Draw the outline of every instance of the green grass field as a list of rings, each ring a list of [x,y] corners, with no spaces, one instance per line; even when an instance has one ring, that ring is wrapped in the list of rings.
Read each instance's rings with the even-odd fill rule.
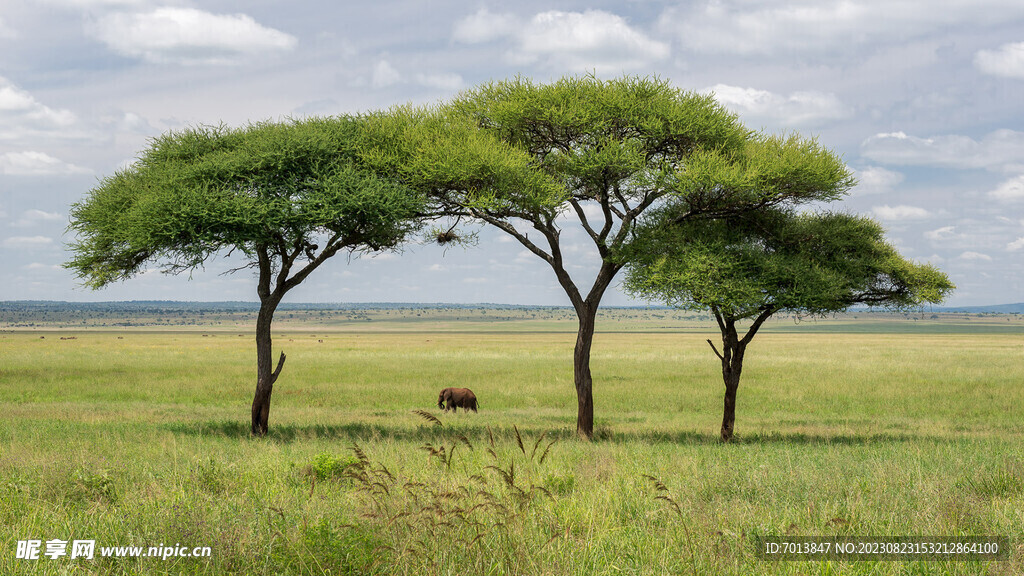
[[[597,438],[588,444],[575,439],[571,322],[557,311],[530,316],[522,311],[432,311],[354,317],[280,316],[274,344],[289,357],[274,392],[268,439],[248,437],[248,410],[253,394],[255,351],[246,318],[209,317],[193,326],[127,327],[37,322],[0,331],[0,574],[1021,574],[1024,570],[1024,331],[1020,316],[914,318],[874,315],[813,322],[775,321],[748,349],[737,409],[737,443],[718,443],[722,398],[719,364],[704,339],[717,337],[706,320],[670,311],[611,311],[599,328],[593,356]],[[754,552],[757,538],[780,536],[971,536],[1006,536],[1009,550],[1000,561],[765,561]],[[209,558],[99,558],[100,546],[210,546]],[[446,386],[470,386],[481,400],[479,414],[440,414],[436,393]],[[95,559],[47,558],[45,541],[95,539]],[[43,540],[40,560],[16,559],[17,541]],[[412,410],[427,410],[444,424],[439,426]]]

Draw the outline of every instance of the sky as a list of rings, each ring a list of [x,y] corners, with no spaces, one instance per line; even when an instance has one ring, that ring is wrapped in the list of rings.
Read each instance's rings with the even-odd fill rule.
[[[168,276],[155,269],[97,292],[89,289],[60,265],[69,259],[69,210],[103,178],[128,165],[155,135],[201,124],[244,125],[249,122],[368,111],[408,103],[430,105],[484,82],[522,75],[543,83],[570,74],[657,76],[687,90],[712,93],[751,129],[807,135],[840,154],[860,182],[843,201],[827,208],[872,216],[884,225],[890,240],[906,258],[937,265],[959,286],[947,303],[959,306],[1020,302],[1024,300],[1024,12],[1019,0],[849,0],[840,2],[755,0],[521,2],[270,0],[0,0],[0,300],[256,300],[254,277],[247,271],[223,274],[235,266],[230,257],[218,257],[190,275]],[[465,248],[412,243],[397,254],[337,256],[288,295],[290,302],[430,302],[568,305],[548,266],[499,231],[480,227],[477,246]],[[589,286],[599,260],[581,232],[568,222],[563,236],[577,283]],[[616,288],[604,304],[639,305]]]

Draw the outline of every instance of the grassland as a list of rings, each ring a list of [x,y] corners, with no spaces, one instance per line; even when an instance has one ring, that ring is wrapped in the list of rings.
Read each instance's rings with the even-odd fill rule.
[[[269,438],[252,440],[247,433],[255,354],[245,312],[206,314],[192,322],[164,323],[162,313],[133,315],[127,327],[103,321],[0,317],[0,574],[1018,574],[1024,571],[1024,327],[1020,316],[932,315],[917,316],[859,315],[814,322],[779,319],[758,336],[748,353],[739,396],[736,443],[716,442],[721,413],[720,373],[705,338],[716,338],[705,318],[664,310],[611,310],[599,326],[593,361],[598,439],[587,444],[572,438],[576,401],[571,380],[572,325],[564,310],[408,310],[302,311],[281,314],[275,342],[289,357],[274,394]],[[768,562],[755,556],[756,538],[782,535],[835,536],[1005,536],[1012,547],[1005,560],[989,562]],[[94,539],[98,546],[210,546],[210,558],[15,559],[16,541]],[[480,414],[442,414],[435,408],[438,389],[456,384],[472,387],[482,402]],[[428,410],[444,424],[439,426],[412,410]]]

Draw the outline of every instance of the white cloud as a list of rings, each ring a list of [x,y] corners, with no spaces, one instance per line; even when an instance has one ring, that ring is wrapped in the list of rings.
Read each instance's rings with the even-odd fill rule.
[[[448,92],[454,92],[464,87],[464,80],[460,74],[442,72],[432,73],[418,72],[410,76],[404,75],[386,59],[381,59],[373,66],[370,77],[370,85],[374,88],[386,88],[401,84],[411,84]],[[365,79],[359,81],[365,84]]]
[[[54,239],[43,236],[16,236],[5,239],[2,244],[5,248],[24,249],[30,249],[48,246],[54,243]]]
[[[37,270],[58,271],[62,270],[62,266],[56,265],[33,262],[22,267],[27,270]]]
[[[423,86],[436,89],[448,91],[454,91],[463,87],[464,83],[463,79],[460,74],[452,73],[441,73],[431,74],[417,73],[415,77],[417,83]]]
[[[262,26],[246,14],[218,15],[192,8],[162,7],[147,13],[116,13],[101,17],[91,31],[96,37],[118,53],[156,63],[197,64],[227,64],[236,63],[248,55],[291,50],[297,45],[297,38],[280,31]]]
[[[861,170],[856,171],[856,176],[858,183],[852,192],[856,195],[871,195],[889,193],[906,179],[902,173],[889,170],[879,167],[868,167]]]
[[[966,251],[960,254],[959,259],[966,260],[992,261],[994,259],[992,257],[986,254],[972,251]]]
[[[885,43],[904,43],[910,39],[945,29],[953,25],[995,23],[1019,15],[1019,6],[1015,0],[945,0],[940,9],[923,9],[917,0],[847,0],[839,2],[821,2],[817,0],[793,0],[786,2],[763,0],[706,0],[668,9],[660,17],[659,28],[666,33],[675,35],[681,44],[696,52],[722,53],[765,56],[796,52],[830,56],[844,56],[858,53],[850,48],[859,45],[879,45]]]
[[[119,112],[119,113],[102,116],[101,120],[105,126],[117,132],[144,135],[151,135],[159,132],[159,129],[154,126],[150,121],[138,114],[131,112]]]
[[[912,260],[917,263],[922,264],[926,264],[941,265],[947,260],[941,256],[937,254],[932,254],[931,256],[924,258],[913,258]]]
[[[522,23],[515,15],[504,13],[498,14],[489,12],[486,8],[482,8],[477,13],[459,20],[453,28],[452,36],[455,41],[472,44],[488,42],[515,34],[521,27]]]
[[[0,110],[7,111],[25,111],[42,110],[37,104],[32,96],[26,92],[19,89],[4,78],[2,86],[0,84]]]
[[[93,173],[90,169],[66,163],[43,152],[30,151],[10,152],[0,155],[0,174],[22,176],[38,176],[64,174],[86,174]]]
[[[571,255],[575,261],[578,257],[579,260],[595,258],[596,253],[594,245],[595,244],[585,241],[569,242],[563,242],[561,249],[562,255]]]
[[[779,51],[808,50],[841,43],[849,45],[856,40],[856,30],[866,17],[866,8],[849,2],[835,3],[787,3],[783,5],[761,5],[724,1],[715,1],[668,9],[662,15],[660,25],[666,32],[674,32],[683,45],[698,52],[753,54],[771,54]]]
[[[401,75],[390,63],[385,60],[381,60],[374,66],[371,83],[374,88],[381,88],[391,86],[401,81]]]
[[[23,228],[34,226],[42,222],[60,222],[65,220],[65,216],[59,213],[51,213],[36,209],[31,209],[24,212],[19,220],[11,224],[12,227]]]
[[[946,226],[933,230],[924,232],[924,238],[934,241],[946,240],[957,237],[962,235],[955,234],[956,226]]]
[[[653,40],[630,27],[621,16],[598,10],[589,10],[583,13],[573,12],[550,11],[536,14],[521,33],[519,50],[514,54],[514,58],[525,63],[546,62],[549,66],[579,71],[598,68],[606,68],[619,73],[623,69],[640,67],[667,57],[670,51],[667,44]]]
[[[0,140],[12,140],[42,134],[60,137],[68,135],[67,129],[77,122],[76,116],[69,110],[51,108],[39,102],[29,93],[0,75]]]
[[[932,214],[924,208],[904,205],[894,206],[883,205],[872,208],[873,214],[878,218],[884,220],[919,220],[929,218]]]
[[[701,91],[705,93],[713,93],[719,102],[741,116],[748,122],[753,118],[780,122],[787,125],[809,125],[850,116],[851,110],[841,102],[835,94],[810,91],[799,91],[786,95],[782,95],[763,90],[719,84]]]
[[[1009,251],[1015,251],[1019,250],[1024,249],[1024,237],[1021,237],[1016,240],[1007,244],[1006,249]]]
[[[1004,44],[997,51],[983,50],[976,53],[974,61],[974,65],[982,72],[993,75],[1014,78],[1024,78],[1024,42]]]
[[[997,200],[1008,201],[1024,200],[1024,174],[1003,182],[995,189],[989,192],[987,195]]]
[[[617,73],[627,69],[641,68],[668,57],[670,49],[668,44],[653,39],[630,26],[625,19],[615,14],[599,10],[587,10],[583,12],[567,12],[554,10],[538,13],[526,22],[508,14],[496,14],[482,10],[457,22],[453,30],[453,40],[465,43],[480,43],[505,38],[510,39],[515,45],[506,55],[514,65],[537,65],[561,71],[568,70],[577,72],[601,69]]]
[[[147,0],[42,0],[42,3],[50,4],[69,7],[91,9],[95,8],[114,7],[139,6],[145,4]]]
[[[990,133],[979,141],[963,135],[944,135],[927,138],[911,136],[903,132],[881,133],[866,139],[861,146],[861,153],[864,157],[880,163],[894,165],[926,165],[959,168],[979,168],[1016,171],[1024,168],[1024,132],[1002,129]]]
[[[523,249],[518,252],[513,260],[516,263],[521,264],[525,264],[532,263],[536,260],[536,255],[529,250]]]

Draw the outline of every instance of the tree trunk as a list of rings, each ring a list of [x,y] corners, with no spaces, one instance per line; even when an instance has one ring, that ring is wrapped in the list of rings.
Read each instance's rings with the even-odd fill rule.
[[[742,370],[742,365],[747,339],[740,340],[736,331],[735,320],[718,318],[722,332],[723,351],[719,356],[721,360],[723,380],[725,388],[723,418],[720,435],[723,442],[728,442],[733,438],[734,432],[736,397]]]
[[[592,438],[594,426],[593,382],[590,367],[590,358],[596,319],[596,307],[578,311],[579,328],[574,353],[574,380],[576,388],[578,401],[577,433],[580,438],[588,440]]]
[[[725,385],[724,408],[721,432],[721,437],[722,441],[727,442],[732,439],[734,431],[736,400],[736,395],[739,383],[740,373],[742,366],[742,354],[738,360],[734,358],[733,364],[727,368],[723,364],[723,374]]]
[[[596,242],[603,261],[602,265],[587,296],[584,298],[563,264],[558,228],[554,224],[554,217],[543,221],[534,221],[534,227],[544,235],[551,250],[549,255],[508,223],[474,212],[473,215],[499,227],[514,237],[532,252],[543,258],[551,267],[574,308],[578,318],[579,326],[574,355],[574,382],[578,398],[577,433],[581,439],[588,440],[594,436],[594,421],[593,382],[590,367],[590,357],[595,327],[596,316],[603,295],[622,265],[614,263],[610,258],[610,250],[607,244],[607,236],[612,226],[610,220],[600,234],[588,227],[591,236]],[[622,243],[630,227],[624,223],[615,242]],[[611,212],[606,209],[606,218],[611,218]]]
[[[268,424],[270,405],[273,386],[281,371],[286,357],[282,351],[277,367],[273,369],[271,324],[273,316],[280,298],[271,297],[262,301],[257,321],[256,330],[257,362],[257,384],[252,406],[251,421],[251,433],[256,436],[265,436],[268,430]]]

